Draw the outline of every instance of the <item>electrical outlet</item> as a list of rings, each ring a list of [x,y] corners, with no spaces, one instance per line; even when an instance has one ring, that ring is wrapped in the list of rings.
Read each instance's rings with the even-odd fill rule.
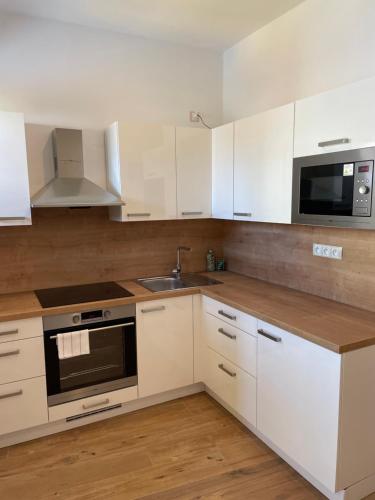
[[[316,256],[333,259],[342,260],[343,250],[343,248],[341,247],[326,245],[313,243],[313,255]]]
[[[191,111],[190,112],[190,122],[192,122],[196,123],[200,121],[199,114],[199,112]]]

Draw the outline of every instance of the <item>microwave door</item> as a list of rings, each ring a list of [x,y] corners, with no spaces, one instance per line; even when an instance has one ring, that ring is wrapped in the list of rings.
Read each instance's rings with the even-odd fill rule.
[[[353,207],[354,166],[354,164],[350,165],[340,163],[338,164],[301,167],[300,182],[300,194],[299,213],[302,214],[339,216],[351,216]]]

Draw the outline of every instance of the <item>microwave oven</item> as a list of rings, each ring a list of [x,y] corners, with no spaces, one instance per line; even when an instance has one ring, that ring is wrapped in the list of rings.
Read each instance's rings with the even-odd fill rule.
[[[375,154],[375,147],[370,147],[297,158],[293,160],[292,215],[292,223],[298,224],[375,229],[375,209],[373,193],[373,185]]]

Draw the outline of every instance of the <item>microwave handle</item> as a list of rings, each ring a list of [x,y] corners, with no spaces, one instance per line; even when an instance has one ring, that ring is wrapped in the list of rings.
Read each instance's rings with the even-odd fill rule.
[[[324,147],[342,144],[346,144],[350,142],[350,139],[348,138],[339,138],[337,139],[325,141],[322,141],[318,143],[318,147]]]

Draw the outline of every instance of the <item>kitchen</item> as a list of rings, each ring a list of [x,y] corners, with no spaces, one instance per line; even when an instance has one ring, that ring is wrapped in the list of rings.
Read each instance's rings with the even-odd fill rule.
[[[373,113],[375,80],[373,19],[375,6],[371,0],[240,1],[228,6],[225,2],[157,1],[152,17],[143,2],[61,2],[0,0],[1,43],[0,127],[0,495],[7,499],[161,498],[301,498],[362,499],[375,492],[374,404],[372,395],[375,348],[373,167],[375,158]]]

